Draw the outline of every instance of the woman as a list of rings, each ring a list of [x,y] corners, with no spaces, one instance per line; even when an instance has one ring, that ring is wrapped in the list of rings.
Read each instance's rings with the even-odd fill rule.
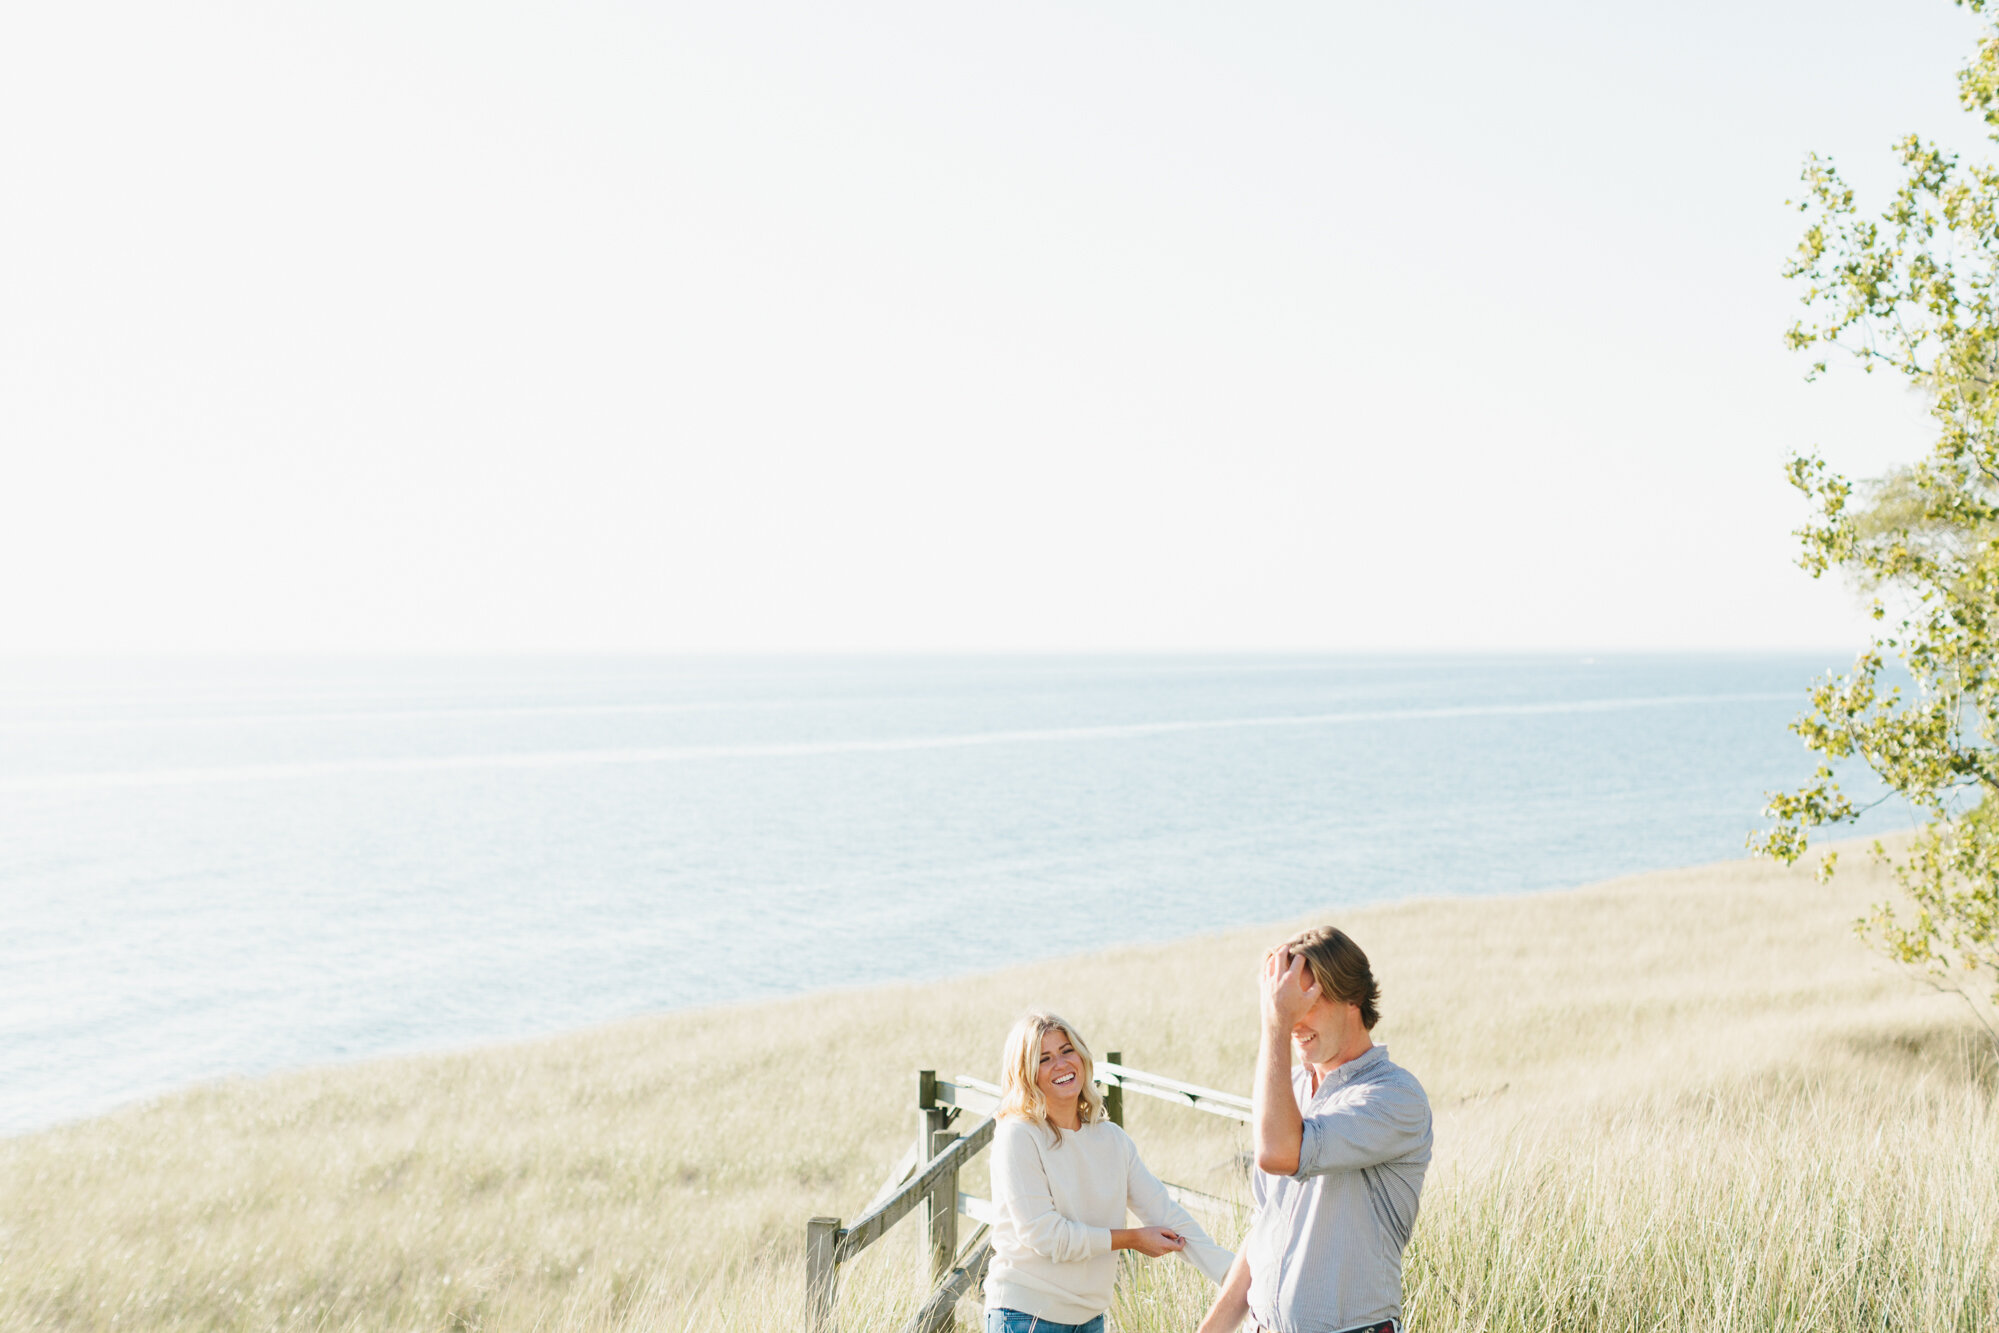
[[[1143,1164],[1129,1136],[1106,1118],[1093,1085],[1093,1060],[1075,1027],[1052,1013],[1030,1012],[1015,1023],[1004,1044],[1001,1098],[992,1146],[993,1250],[985,1286],[988,1333],[1102,1333],[1116,1275],[1115,1250],[1130,1249],[1151,1257],[1179,1252],[1216,1284],[1222,1281],[1234,1256],[1213,1242]],[[1127,1209],[1147,1225],[1125,1228]]]

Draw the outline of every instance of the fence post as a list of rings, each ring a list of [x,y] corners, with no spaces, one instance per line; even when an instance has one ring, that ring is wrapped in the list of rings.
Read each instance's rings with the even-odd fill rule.
[[[959,1171],[953,1169],[940,1176],[933,1186],[928,1199],[928,1246],[930,1262],[930,1281],[933,1286],[947,1274],[955,1264],[958,1247],[958,1215]],[[931,1157],[948,1149],[960,1136],[950,1128],[934,1132]]]
[[[953,1179],[950,1195],[943,1195],[941,1188],[930,1191],[919,1206],[930,1243],[920,1251],[917,1272],[919,1291],[927,1294],[949,1269],[954,1253],[948,1252],[940,1259],[937,1253],[937,1241],[942,1227],[949,1226],[955,1231],[956,1209],[956,1188]],[[918,1103],[917,1172],[935,1155],[939,1135],[946,1132],[950,1108],[938,1104],[936,1092],[936,1074],[933,1069],[918,1072]]]
[[[835,1249],[840,1223],[838,1218],[814,1217],[808,1221],[806,1233],[806,1289],[809,1327],[813,1333],[833,1333],[837,1275]]]
[[[1104,1111],[1108,1121],[1123,1127],[1123,1087],[1115,1085],[1103,1089]],[[1108,1063],[1123,1065],[1123,1059],[1121,1052],[1107,1051],[1105,1057]]]

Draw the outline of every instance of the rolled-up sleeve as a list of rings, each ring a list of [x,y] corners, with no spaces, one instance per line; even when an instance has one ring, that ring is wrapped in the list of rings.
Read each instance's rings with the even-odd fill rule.
[[[1055,1207],[1039,1152],[1030,1137],[1036,1129],[1018,1121],[1002,1121],[996,1128],[992,1149],[991,1176],[995,1202],[1006,1210],[1020,1242],[1035,1253],[1058,1262],[1080,1261],[1111,1251],[1112,1233],[1108,1227],[1090,1226],[1062,1215]]]
[[[1427,1100],[1419,1090],[1391,1084],[1377,1084],[1354,1088],[1353,1094],[1304,1117],[1299,1163],[1293,1175],[1301,1179],[1333,1170],[1358,1169],[1400,1159],[1426,1147],[1431,1129],[1431,1115]]]

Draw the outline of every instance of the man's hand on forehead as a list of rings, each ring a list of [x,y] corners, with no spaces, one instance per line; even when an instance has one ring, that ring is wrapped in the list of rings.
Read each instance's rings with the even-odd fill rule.
[[[1306,959],[1280,946],[1267,953],[1260,990],[1265,1018],[1288,1027],[1299,1019],[1319,997],[1318,980]]]

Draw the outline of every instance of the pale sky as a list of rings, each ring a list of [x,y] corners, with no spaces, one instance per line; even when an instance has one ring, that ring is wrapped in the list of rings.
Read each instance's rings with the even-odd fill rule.
[[[11,5],[0,29],[0,652],[832,649],[1749,649],[1851,647],[1862,633],[1851,595],[1796,571],[1786,453],[1815,446],[1845,470],[1871,474],[1927,444],[1921,406],[1885,377],[1809,385],[1781,342],[1797,297],[1779,275],[1801,223],[1785,206],[1807,149],[1829,152],[1880,200],[1894,139],[1913,128],[1979,147],[1952,82],[1977,29],[1948,2],[1268,4],[383,3]]]

